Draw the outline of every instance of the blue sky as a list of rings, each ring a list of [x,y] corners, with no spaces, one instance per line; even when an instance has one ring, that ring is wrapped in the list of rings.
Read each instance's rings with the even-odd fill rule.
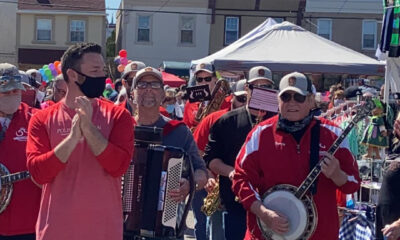
[[[106,8],[118,8],[121,1],[122,0],[106,0]],[[111,23],[111,17],[113,14],[114,18],[114,24],[115,22],[115,15],[116,11],[107,10],[108,18],[108,19]]]

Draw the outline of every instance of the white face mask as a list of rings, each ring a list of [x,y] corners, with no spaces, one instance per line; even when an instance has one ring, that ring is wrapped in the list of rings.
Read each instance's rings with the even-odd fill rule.
[[[4,113],[8,115],[12,114],[16,112],[21,103],[21,94],[16,95],[4,96],[0,97],[0,112]]]
[[[43,103],[42,102],[45,96],[45,92],[44,92],[37,90],[36,94],[36,98],[39,103]]]

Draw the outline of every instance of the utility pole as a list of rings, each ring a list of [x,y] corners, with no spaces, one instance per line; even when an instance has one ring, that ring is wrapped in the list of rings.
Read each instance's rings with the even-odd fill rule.
[[[298,26],[302,26],[302,21],[304,17],[304,13],[306,5],[306,0],[299,0],[299,2],[297,14],[297,18],[296,23]]]

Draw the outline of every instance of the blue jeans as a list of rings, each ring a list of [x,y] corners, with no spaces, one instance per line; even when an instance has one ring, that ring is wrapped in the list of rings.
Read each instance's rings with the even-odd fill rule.
[[[202,212],[201,211],[201,206],[203,205],[203,201],[206,196],[207,196],[207,192],[203,189],[204,190],[196,191],[196,192],[193,199],[192,205],[192,209],[194,214],[195,220],[195,224],[194,228],[195,236],[197,240],[207,240],[209,239],[207,235],[207,216]]]

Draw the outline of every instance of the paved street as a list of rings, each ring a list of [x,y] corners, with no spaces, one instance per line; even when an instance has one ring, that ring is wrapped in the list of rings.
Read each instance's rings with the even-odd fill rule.
[[[188,229],[186,231],[184,240],[185,239],[191,239],[191,240],[195,239],[194,232],[194,216],[192,211],[190,211],[187,218],[187,225]]]

